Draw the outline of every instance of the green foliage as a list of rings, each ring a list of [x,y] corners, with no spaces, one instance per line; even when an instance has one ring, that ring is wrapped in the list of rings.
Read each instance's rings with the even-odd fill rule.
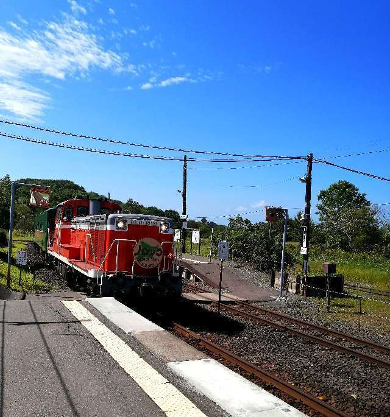
[[[2,178],[0,178],[0,228],[9,229],[9,209],[10,205],[11,187],[10,175],[6,175]]]
[[[328,248],[337,248],[349,251],[365,251],[372,250],[381,240],[381,234],[379,224],[376,217],[377,211],[371,206],[364,193],[360,193],[356,186],[346,181],[338,181],[325,190],[320,191],[318,195],[318,203],[317,207],[320,221],[319,232]]]
[[[229,220],[229,224],[226,230],[220,234],[219,238],[228,240],[234,259],[239,259],[252,265],[256,269],[266,272],[280,268],[282,249],[282,236],[283,220],[274,225],[263,223],[253,223],[248,220],[238,216]],[[286,266],[292,265],[293,261],[290,255],[286,252],[285,263]]]
[[[0,229],[0,247],[6,247],[8,246],[8,242],[7,233],[4,229]]]

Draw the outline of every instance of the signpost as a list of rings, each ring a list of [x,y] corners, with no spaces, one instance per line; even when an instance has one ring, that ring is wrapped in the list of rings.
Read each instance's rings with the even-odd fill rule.
[[[223,261],[227,259],[228,259],[229,251],[229,243],[226,241],[220,241],[218,245],[218,257],[220,260],[220,276],[219,289],[218,310],[218,314],[220,314],[221,293],[222,289],[223,268]]]
[[[198,255],[200,255],[200,231],[198,230],[193,230],[192,233],[191,239],[191,243],[199,245],[198,246]],[[192,244],[191,246],[191,255],[192,253]]]
[[[31,194],[36,193],[38,189],[42,195],[44,191],[45,197],[40,200],[37,196],[38,202],[35,200],[36,205],[44,207],[49,204],[50,187],[32,184],[28,184],[15,182],[12,182],[11,187],[11,195],[10,218],[10,223],[8,245],[8,257],[7,280],[7,288],[10,288],[11,280],[11,267],[12,245],[13,224],[14,218],[15,202],[15,198],[16,190],[21,187],[25,187],[30,188]]]
[[[23,250],[17,252],[16,264],[19,265],[26,266],[27,264],[27,251]]]

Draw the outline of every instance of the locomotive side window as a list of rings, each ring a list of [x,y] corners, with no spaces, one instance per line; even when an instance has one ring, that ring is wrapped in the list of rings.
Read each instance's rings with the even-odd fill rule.
[[[77,209],[77,216],[80,217],[84,217],[88,215],[88,207],[86,206],[78,206]]]
[[[66,206],[64,211],[63,218],[64,221],[70,221],[73,217],[73,207],[71,206]]]

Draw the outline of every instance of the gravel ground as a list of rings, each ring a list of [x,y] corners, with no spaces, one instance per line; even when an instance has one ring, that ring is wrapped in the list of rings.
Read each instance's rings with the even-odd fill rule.
[[[318,397],[328,401],[336,407],[351,415],[366,416],[385,416],[390,415],[390,405],[388,401],[390,390],[390,378],[388,370],[365,362],[356,358],[296,337],[268,326],[263,326],[227,313],[223,312],[220,318],[215,314],[215,309],[210,306],[194,306],[190,305],[183,310],[180,317],[177,321],[205,337],[243,357],[250,362],[277,374],[281,378],[286,380]]]
[[[355,321],[342,321],[335,317],[332,311],[328,314],[324,312],[324,307],[318,298],[310,297],[305,297],[298,295],[288,293],[286,298],[265,303],[255,303],[262,307],[277,311],[283,312],[294,317],[337,330],[346,333],[351,333],[362,338],[368,339],[380,344],[390,347],[390,336],[389,332],[385,330],[381,330],[381,322],[378,320],[378,327],[367,326],[363,321],[359,322],[357,313]],[[270,284],[270,278],[269,274],[265,274],[255,271],[247,266],[238,265],[231,261],[226,261],[226,265],[234,269],[240,276],[244,280],[252,284],[262,288],[269,288]],[[386,318],[390,321],[390,317]]]
[[[28,256],[28,266],[30,270],[34,275],[35,279],[40,280],[52,286],[54,291],[72,291],[64,280],[57,272],[54,268],[49,268],[45,266],[44,261],[44,256],[41,252],[38,246],[35,243],[31,242],[26,244],[26,248]]]

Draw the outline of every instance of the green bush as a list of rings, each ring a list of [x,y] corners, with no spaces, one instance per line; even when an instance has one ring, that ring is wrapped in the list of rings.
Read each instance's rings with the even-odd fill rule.
[[[0,229],[0,247],[6,247],[8,246],[8,242],[7,233],[4,229]]]

